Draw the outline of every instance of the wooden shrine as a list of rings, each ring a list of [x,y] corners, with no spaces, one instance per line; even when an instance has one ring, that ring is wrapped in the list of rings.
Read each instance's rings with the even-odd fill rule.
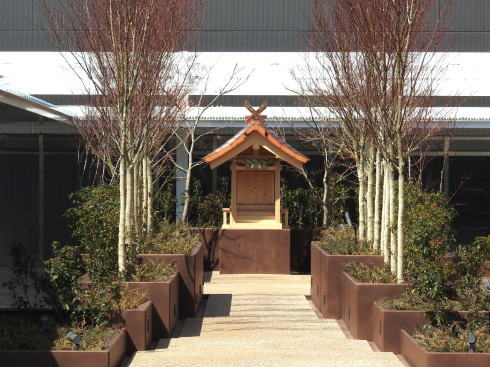
[[[293,148],[266,127],[266,116],[260,114],[268,107],[264,102],[256,111],[247,101],[244,106],[251,112],[251,116],[246,116],[246,126],[234,136],[203,159],[213,170],[225,162],[231,161],[231,207],[223,209],[223,228],[236,229],[282,229],[288,227],[288,215],[287,210],[281,208],[280,185],[281,162],[285,162],[297,168],[301,168],[309,159]]]

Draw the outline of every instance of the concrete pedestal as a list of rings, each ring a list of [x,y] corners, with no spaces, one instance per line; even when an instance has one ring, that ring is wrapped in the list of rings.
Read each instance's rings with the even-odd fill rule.
[[[219,254],[220,274],[290,274],[290,247],[291,235],[289,229],[222,229],[220,235]]]

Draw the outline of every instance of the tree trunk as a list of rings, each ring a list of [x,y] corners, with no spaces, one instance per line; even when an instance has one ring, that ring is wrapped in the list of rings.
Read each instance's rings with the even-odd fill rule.
[[[126,270],[126,265],[125,261],[126,255],[126,222],[125,218],[126,208],[126,167],[125,156],[120,159],[119,173],[120,171],[119,184],[119,198],[120,202],[119,209],[119,222],[118,245],[118,269],[120,274],[124,277]]]
[[[323,220],[322,224],[325,229],[327,227],[329,218],[328,219],[329,214],[328,201],[328,183],[329,173],[328,166],[329,168],[329,163],[328,159],[329,159],[327,151],[324,151],[324,173],[322,182],[323,186],[322,204],[323,208]]]
[[[358,179],[359,185],[358,200],[359,234],[359,240],[363,242],[366,238],[365,233],[365,204],[364,197],[365,199],[364,190],[364,183],[365,179],[364,176],[365,172],[364,163],[364,157],[362,157],[362,151],[361,154],[358,165]]]
[[[398,180],[398,208],[397,231],[397,283],[403,283],[403,278],[404,264],[403,260],[404,250],[404,167],[405,163],[403,158],[402,145],[402,139],[400,135],[398,135],[398,171],[399,175]]]
[[[375,150],[372,144],[369,149],[368,161],[366,165],[367,171],[367,186],[366,201],[367,223],[367,240],[369,244],[373,245],[374,225],[374,208],[373,204],[374,188],[374,182],[375,184],[374,176],[373,167],[374,169]]]
[[[191,184],[192,173],[193,159],[192,155],[193,153],[194,142],[192,142],[190,147],[189,149],[187,169],[185,173],[186,173],[186,177],[184,195],[184,204],[183,209],[182,220],[184,223],[188,223],[189,217],[190,194]]]
[[[146,214],[147,218],[147,232],[150,236],[153,231],[153,179],[151,167],[151,162],[150,158],[146,157],[146,170],[147,196],[146,208],[147,210]]]
[[[395,189],[394,170],[391,162],[389,168],[389,173],[390,177],[389,178],[390,183],[389,187],[390,191],[390,201],[389,230],[390,238],[389,242],[390,244],[389,248],[390,258],[390,267],[392,272],[395,273],[396,271],[396,235],[394,229],[396,211],[395,202]]]
[[[127,241],[126,244],[129,245],[128,251],[130,256],[132,257],[133,228],[132,223],[133,225],[133,168],[129,165],[126,170],[126,215],[125,213],[126,237]]]
[[[381,183],[382,176],[381,165],[381,154],[379,150],[377,150],[376,155],[376,162],[375,167],[376,171],[375,176],[375,187],[374,210],[374,226],[373,245],[374,249],[379,249],[380,245],[380,217]]]
[[[139,199],[140,195],[139,185],[140,179],[140,164],[136,162],[133,171],[133,196],[132,194],[133,202],[133,222],[134,232],[136,237],[135,242],[137,245],[141,239],[141,235],[140,231],[141,229],[140,203]]]
[[[145,156],[142,160],[141,169],[142,185],[141,189],[142,193],[141,200],[141,212],[143,227],[143,231],[146,235],[148,232],[147,217],[146,212],[147,214],[148,191],[147,176],[147,161]]]
[[[389,264],[389,211],[390,207],[389,192],[389,171],[388,167],[387,162],[383,162],[384,173],[383,196],[382,219],[382,234],[381,238],[382,242],[382,251],[384,258],[385,264]]]

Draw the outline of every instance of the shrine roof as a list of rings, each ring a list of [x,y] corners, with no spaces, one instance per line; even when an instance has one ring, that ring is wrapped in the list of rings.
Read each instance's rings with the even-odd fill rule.
[[[251,122],[226,142],[202,159],[214,168],[231,159],[253,144],[252,139],[260,145],[268,149],[279,158],[298,168],[309,161],[309,159],[282,139],[276,134],[259,122]]]

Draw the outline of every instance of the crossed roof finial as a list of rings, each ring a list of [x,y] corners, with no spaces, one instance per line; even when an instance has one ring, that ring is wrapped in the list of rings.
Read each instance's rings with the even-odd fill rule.
[[[257,110],[255,110],[249,102],[245,100],[244,103],[245,108],[253,115],[246,116],[246,124],[248,124],[254,122],[258,122],[265,125],[267,116],[265,115],[261,115],[261,113],[268,107],[268,103],[269,102],[265,101],[261,104]]]

